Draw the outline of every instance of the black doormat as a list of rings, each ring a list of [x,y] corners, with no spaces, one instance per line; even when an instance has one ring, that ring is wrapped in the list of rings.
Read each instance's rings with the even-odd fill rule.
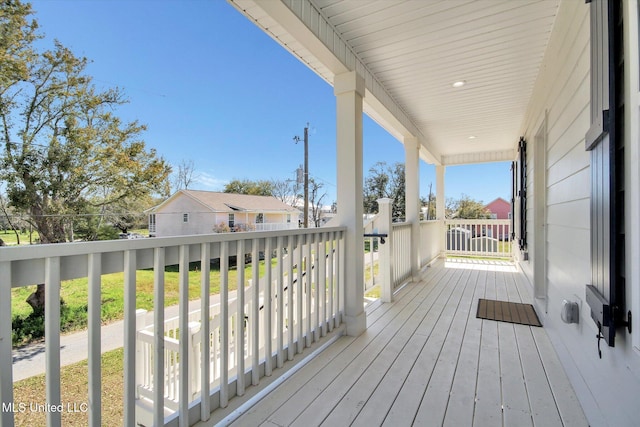
[[[500,321],[540,327],[542,326],[532,305],[519,303],[501,301],[495,300],[479,299],[476,318]]]

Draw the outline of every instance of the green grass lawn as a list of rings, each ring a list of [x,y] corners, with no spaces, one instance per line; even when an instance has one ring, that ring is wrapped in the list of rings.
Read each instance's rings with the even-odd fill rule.
[[[378,299],[380,298],[381,294],[381,289],[380,285],[376,285],[364,293],[365,298]]]
[[[34,231],[30,234],[29,232],[24,232],[26,233],[19,232],[17,237],[15,232],[9,230],[0,231],[0,238],[4,241],[6,245],[17,245],[19,240],[19,245],[27,245],[31,243],[36,244],[39,238],[38,232]],[[134,230],[130,230],[131,233],[136,233],[146,237],[148,234],[148,229],[136,229]]]
[[[86,328],[88,296],[88,278],[83,278],[63,282],[61,288],[61,296],[69,314],[65,317],[65,324],[61,325],[62,330],[66,332]],[[102,276],[102,312],[101,316],[104,323],[122,319],[124,315],[124,273],[115,273]],[[154,272],[150,270],[141,270],[136,272],[136,307],[140,309],[153,310]],[[26,299],[35,289],[35,285],[12,289],[12,318],[27,318],[32,312],[31,307],[26,303]],[[165,272],[165,306],[177,305],[179,298],[179,274],[176,268],[168,267]],[[199,268],[192,267],[189,273],[189,299],[198,299],[200,295],[200,282],[201,272]],[[14,331],[14,345],[21,345],[39,337],[33,337],[31,332]],[[218,294],[220,290],[220,272],[213,268],[210,274],[211,294]],[[230,290],[236,289],[237,283],[237,271],[235,267],[229,269],[228,277]],[[245,279],[252,279],[252,269],[250,265],[245,268]],[[265,261],[260,261],[260,277],[264,276],[265,268]],[[273,267],[277,259],[271,259]]]
[[[30,244],[30,235],[28,232],[24,233],[19,232],[17,237],[15,232],[8,230],[0,231],[0,239],[2,239],[6,245],[18,245],[18,237],[21,245]],[[34,231],[31,235],[31,240],[34,244],[38,240],[39,236],[37,232]]]

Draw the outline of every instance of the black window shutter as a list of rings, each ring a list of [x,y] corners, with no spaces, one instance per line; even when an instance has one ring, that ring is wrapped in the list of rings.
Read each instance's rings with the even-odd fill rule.
[[[626,324],[623,312],[625,304],[624,199],[624,68],[621,0],[592,0],[590,4],[591,22],[591,124],[586,136],[586,149],[590,151],[591,185],[590,211],[591,217],[591,283],[586,290],[586,299],[591,311],[591,316],[598,327],[600,337],[610,346],[614,347],[616,328]]]
[[[527,212],[526,213],[527,205],[526,207],[527,197],[527,176],[526,153],[526,142],[523,136],[519,141],[518,151],[519,149],[518,170],[518,194],[520,204],[519,235],[519,247],[521,251],[527,251],[527,222],[526,218]]]
[[[511,176],[512,180],[511,193],[511,241],[514,241],[516,236],[515,231],[515,219],[516,209],[515,211],[516,204],[517,184],[516,186],[517,178],[517,162],[513,161],[511,164]]]

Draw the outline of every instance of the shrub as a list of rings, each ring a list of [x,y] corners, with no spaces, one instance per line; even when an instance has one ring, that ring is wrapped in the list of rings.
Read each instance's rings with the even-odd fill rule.
[[[45,318],[43,310],[33,312],[28,315],[16,315],[12,317],[12,345],[18,346],[43,338],[45,334]],[[79,329],[86,328],[88,315],[88,306],[86,305],[75,307],[70,307],[61,298],[60,307],[60,326],[61,332],[65,332]]]
[[[44,337],[44,311],[34,312],[26,316],[15,315],[12,319],[12,344],[15,346],[19,346],[25,343]]]

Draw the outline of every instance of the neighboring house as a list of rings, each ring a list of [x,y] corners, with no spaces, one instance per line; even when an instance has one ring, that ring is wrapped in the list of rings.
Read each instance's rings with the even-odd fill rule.
[[[248,231],[266,231],[298,228],[298,217],[300,213],[297,209],[282,202],[271,196],[258,196],[206,191],[180,190],[162,203],[149,211],[149,236],[160,237],[183,235],[206,234],[217,232]]]
[[[499,197],[488,204],[484,208],[490,212],[490,219],[504,220],[511,219],[511,204],[502,198]],[[498,238],[501,240],[507,240],[509,236],[509,231],[508,227],[497,225],[492,225],[487,227],[486,234],[491,237]]]
[[[485,206],[485,207],[491,214],[490,219],[511,219],[511,204],[502,198],[499,197]]]

